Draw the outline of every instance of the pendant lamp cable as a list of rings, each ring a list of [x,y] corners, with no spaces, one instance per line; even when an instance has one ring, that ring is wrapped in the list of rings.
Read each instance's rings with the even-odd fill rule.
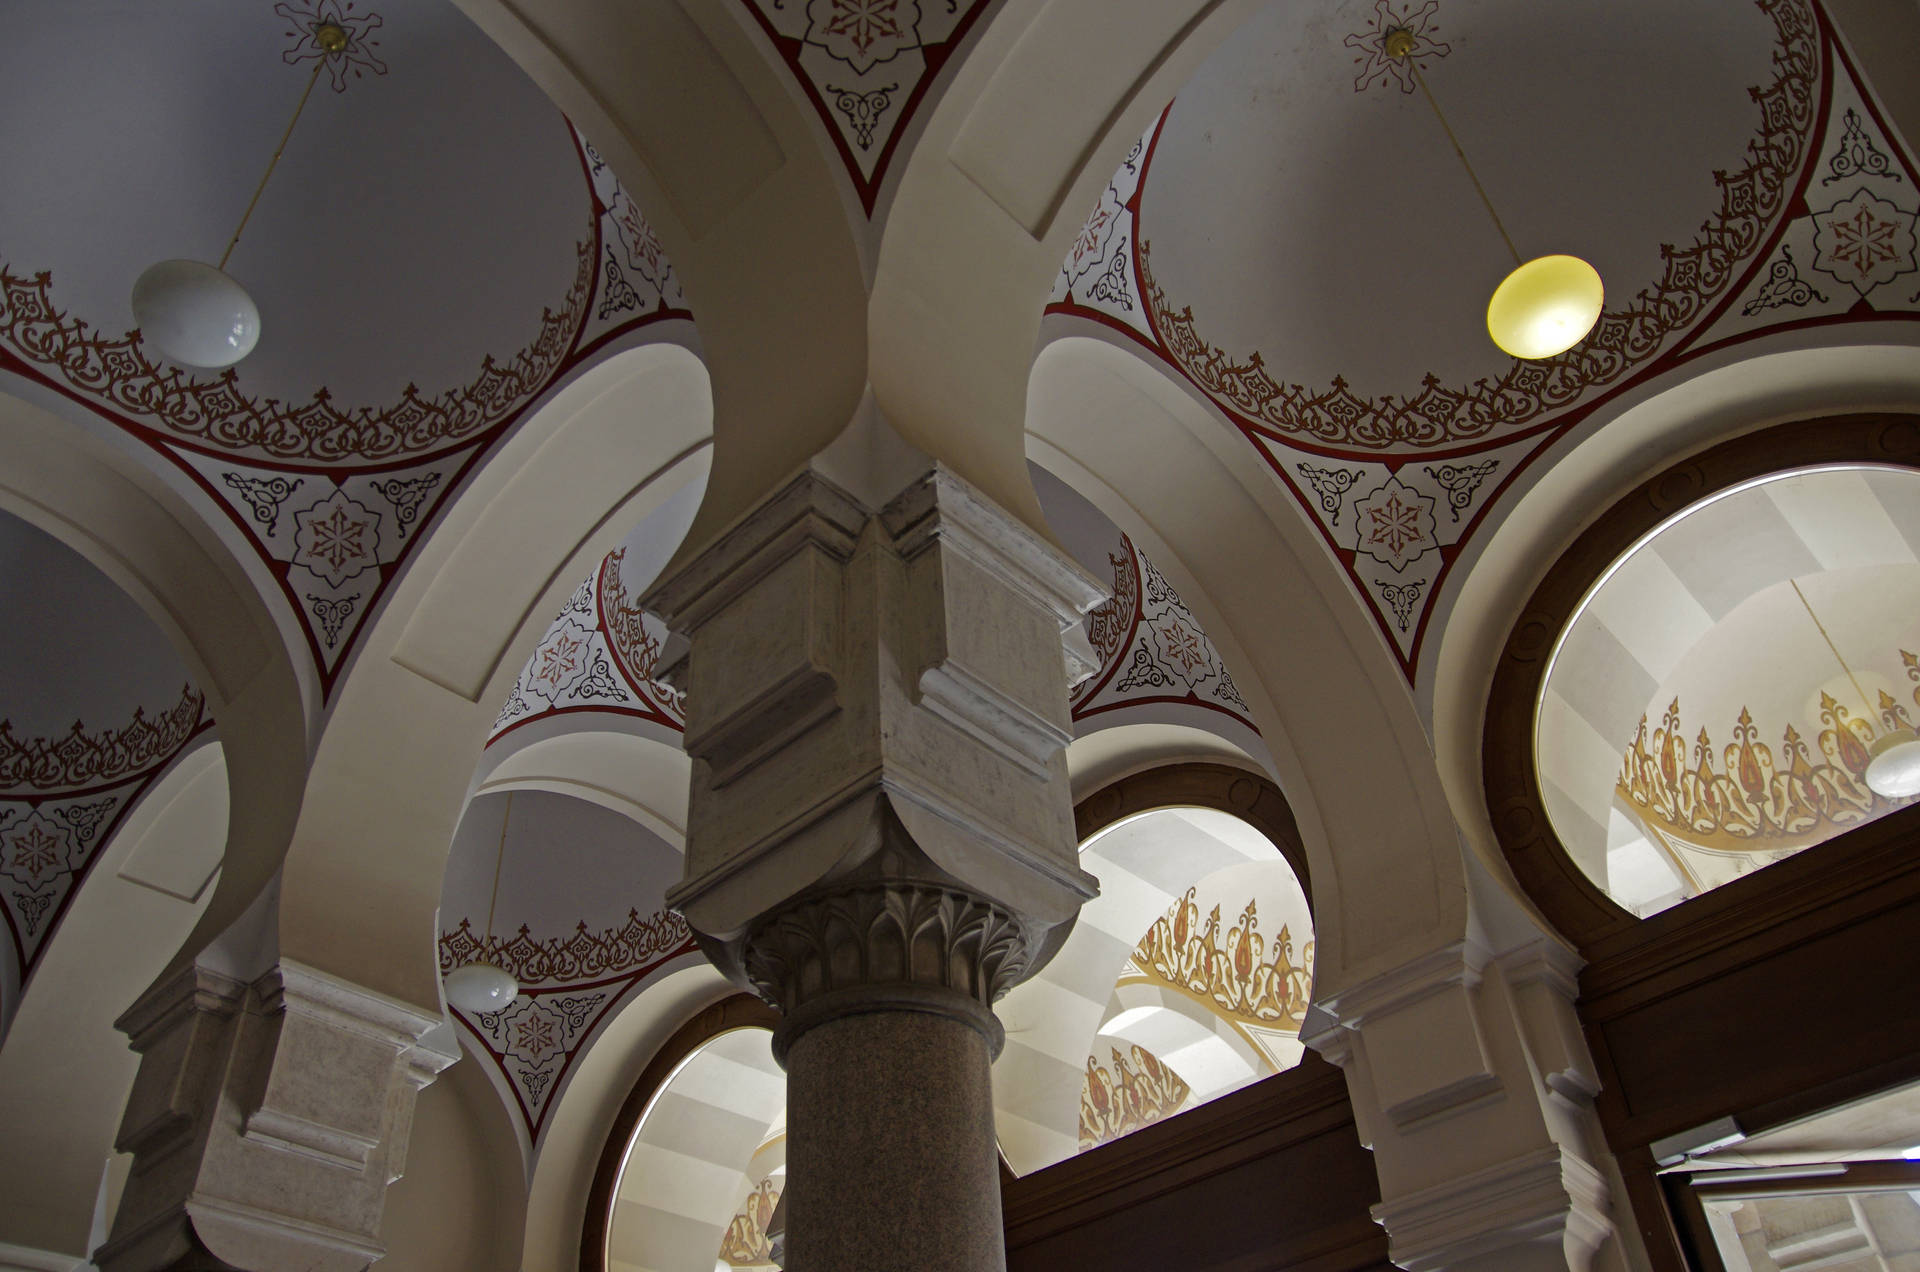
[[[510,819],[514,792],[509,791],[507,795],[507,804],[503,818],[496,858],[496,866],[492,888],[485,937],[482,948],[491,941],[505,847]]]
[[[1877,719],[1877,713],[1871,701],[1864,691],[1853,670],[1848,664],[1822,622],[1812,608],[1796,580],[1789,580],[1792,587],[1815,626],[1825,641],[1865,708],[1869,721]]]
[[[1412,55],[1416,37],[1407,28],[1396,28],[1386,34],[1385,49],[1389,56],[1405,63],[1411,72],[1457,156],[1517,266],[1522,264],[1522,259],[1495,208],[1437,102]]]
[[[334,56],[346,49],[349,39],[346,29],[329,21],[314,28],[314,39],[324,51],[298,100],[294,111],[217,265],[223,272],[285,149],[322,72]]]

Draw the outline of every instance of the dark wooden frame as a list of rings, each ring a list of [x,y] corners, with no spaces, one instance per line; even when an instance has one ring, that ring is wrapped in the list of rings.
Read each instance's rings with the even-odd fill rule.
[[[1120,820],[1158,808],[1203,807],[1228,813],[1250,823],[1276,845],[1296,875],[1311,908],[1312,892],[1304,845],[1287,801],[1276,785],[1259,773],[1218,763],[1190,762],[1160,766],[1115,781],[1082,799],[1075,808],[1076,834],[1081,842]]]
[[[775,1028],[779,1018],[775,1011],[753,995],[740,992],[712,1005],[688,1020],[662,1045],[638,1077],[607,1131],[589,1192],[582,1230],[579,1265],[583,1272],[607,1272],[606,1243],[614,1193],[628,1145],[651,1100],[687,1056],[718,1035],[744,1028]]]
[[[1482,751],[1484,789],[1494,830],[1519,882],[1556,928],[1584,952],[1631,933],[1641,921],[1609,898],[1578,868],[1554,833],[1542,799],[1534,757],[1533,732],[1535,709],[1555,644],[1580,601],[1604,571],[1646,533],[1693,502],[1746,481],[1785,470],[1827,464],[1873,464],[1920,469],[1920,415],[1869,414],[1820,418],[1772,427],[1718,445],[1666,469],[1619,500],[1586,529],[1546,575],[1514,623],[1497,665],[1488,701]]]
[[[1303,1272],[1388,1272],[1388,1237],[1369,1215],[1380,1194],[1370,1152],[1360,1143],[1344,1074],[1309,1050],[1301,1065],[1020,1179],[1003,1170],[1002,1189],[1010,1272],[1080,1266],[1159,1272],[1166,1268],[1234,1270],[1285,1268]],[[1287,801],[1275,785],[1259,773],[1214,763],[1182,763],[1155,768],[1111,783],[1078,803],[1075,828],[1082,840],[1134,814],[1162,808],[1204,807],[1232,814],[1255,826],[1279,848],[1312,903],[1305,851]]]
[[[1645,533],[1700,498],[1771,473],[1819,465],[1871,464],[1920,470],[1920,415],[1858,414],[1800,421],[1757,431],[1686,459],[1644,483],[1603,513],[1549,571],[1514,624],[1502,651],[1489,697],[1482,751],[1485,792],[1494,832],[1522,888],[1586,959],[1578,1007],[1603,1087],[1595,1105],[1621,1169],[1635,1218],[1658,1272],[1713,1266],[1698,1250],[1686,1199],[1659,1175],[1650,1144],[1727,1116],[1751,1135],[1920,1076],[1920,1011],[1899,1012],[1920,976],[1920,806],[1904,809],[1641,921],[1612,901],[1576,865],[1550,826],[1534,766],[1533,715],[1554,645],[1578,603],[1601,573]],[[1846,1024],[1845,1043],[1799,1018],[1814,1015]]]

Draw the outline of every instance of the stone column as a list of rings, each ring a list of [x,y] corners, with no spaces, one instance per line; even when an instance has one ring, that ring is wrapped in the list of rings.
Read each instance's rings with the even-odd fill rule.
[[[669,895],[719,967],[784,1013],[773,1044],[790,1077],[786,1250],[790,1272],[889,1267],[974,1272],[1005,1267],[988,1065],[1003,1041],[991,1003],[1048,958],[1095,882],[1079,869],[1063,750],[1070,737],[1068,684],[1091,669],[1080,617],[1103,596],[1097,584],[1061,553],[937,464],[876,510],[811,469],[799,475],[652,592],[646,603],[691,643],[677,675],[687,692],[687,749],[693,758],[686,878]]]

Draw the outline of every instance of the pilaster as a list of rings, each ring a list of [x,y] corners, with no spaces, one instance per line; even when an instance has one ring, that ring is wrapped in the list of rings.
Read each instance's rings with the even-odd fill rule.
[[[1303,1039],[1346,1071],[1359,1127],[1374,1155],[1382,1192],[1373,1217],[1388,1231],[1394,1263],[1417,1272],[1617,1269],[1625,1266],[1613,1212],[1612,1166],[1594,1126],[1590,1103],[1599,1086],[1573,1010],[1579,960],[1560,943],[1544,935],[1496,956],[1475,940],[1462,941],[1330,995],[1317,1004]]]
[[[116,1022],[142,1060],[115,1145],[135,1159],[109,1239],[94,1258],[102,1272],[152,1272],[157,1269],[361,1269],[384,1253],[376,1237],[386,1188],[402,1171],[415,1094],[458,1056],[451,1043],[429,1040],[440,1019],[285,959],[250,983],[191,965],[150,991]]]

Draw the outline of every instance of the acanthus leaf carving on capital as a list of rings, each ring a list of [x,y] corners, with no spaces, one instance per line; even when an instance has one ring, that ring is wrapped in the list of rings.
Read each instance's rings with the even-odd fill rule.
[[[1034,953],[1030,930],[1015,916],[986,900],[937,884],[891,879],[864,882],[802,898],[754,928],[745,941],[744,969],[757,994],[786,1013],[826,993],[885,985],[917,985],[952,991],[987,1007],[1023,976]]]

